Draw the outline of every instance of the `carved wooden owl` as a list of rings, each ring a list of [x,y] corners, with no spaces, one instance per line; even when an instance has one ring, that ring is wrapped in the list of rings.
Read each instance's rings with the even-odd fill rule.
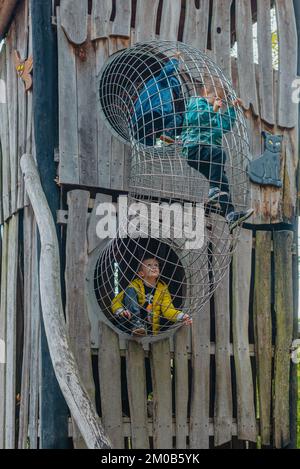
[[[24,81],[25,87],[25,91],[31,90],[32,86],[32,77],[31,72],[33,68],[33,57],[31,56],[26,60],[22,61],[19,53],[16,49],[14,52],[14,57],[15,67],[18,74],[20,78]]]

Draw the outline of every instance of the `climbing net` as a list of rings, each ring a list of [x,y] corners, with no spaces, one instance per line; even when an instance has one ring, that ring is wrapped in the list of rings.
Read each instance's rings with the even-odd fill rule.
[[[240,225],[234,226],[239,213],[245,212],[249,206],[249,189],[247,172],[249,144],[244,112],[231,83],[208,55],[182,43],[166,41],[154,41],[134,46],[112,55],[99,76],[99,96],[102,115],[112,133],[131,148],[129,192],[127,202],[129,209],[125,218],[119,214],[119,225],[115,238],[109,241],[100,255],[95,268],[94,288],[100,307],[119,330],[137,337],[157,335],[168,330],[180,327],[187,317],[201,312],[202,307],[210,298],[227,271],[240,231]]]

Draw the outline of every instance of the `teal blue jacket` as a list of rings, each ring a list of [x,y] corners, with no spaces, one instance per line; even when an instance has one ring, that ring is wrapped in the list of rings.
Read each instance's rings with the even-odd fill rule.
[[[213,105],[208,102],[207,99],[195,96],[189,99],[186,110],[185,115],[182,134],[183,150],[183,154],[186,155],[189,148],[201,145],[205,145],[222,146],[222,140],[223,134],[233,129],[236,119],[236,111],[234,107],[229,107],[223,114],[220,110],[219,112],[214,112]]]

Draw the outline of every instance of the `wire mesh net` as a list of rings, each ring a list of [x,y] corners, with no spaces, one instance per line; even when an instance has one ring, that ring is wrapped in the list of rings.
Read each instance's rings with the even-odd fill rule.
[[[112,133],[131,147],[131,165],[126,217],[119,216],[119,226],[115,238],[110,241],[98,259],[95,271],[94,290],[101,309],[120,330],[136,337],[156,335],[190,322],[190,318],[201,310],[219,284],[229,265],[240,231],[241,224],[249,215],[249,191],[247,170],[249,150],[249,142],[243,109],[231,83],[209,56],[183,43],[164,41],[154,41],[134,46],[114,54],[105,65],[99,77],[99,95],[101,112]]]

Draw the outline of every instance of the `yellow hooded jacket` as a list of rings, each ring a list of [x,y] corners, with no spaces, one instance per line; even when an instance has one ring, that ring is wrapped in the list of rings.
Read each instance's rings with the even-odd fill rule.
[[[162,316],[168,320],[174,322],[178,321],[178,316],[182,311],[175,309],[172,303],[172,298],[167,285],[163,281],[159,280],[156,287],[153,300],[153,317],[152,330],[154,335],[158,333],[160,328],[160,316]],[[139,305],[142,306],[144,305],[146,299],[145,294],[144,282],[140,278],[136,278],[128,285],[128,289],[132,287],[136,290]],[[111,309],[114,315],[118,309],[123,308],[124,291],[122,291],[112,300]]]

